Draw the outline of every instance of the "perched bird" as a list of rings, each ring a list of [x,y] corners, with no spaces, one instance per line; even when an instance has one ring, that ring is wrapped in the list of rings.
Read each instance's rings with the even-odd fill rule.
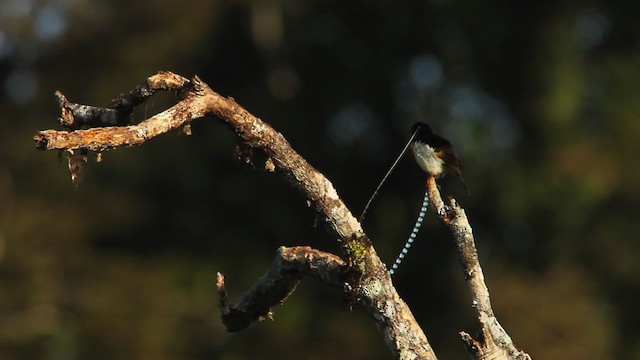
[[[383,178],[365,206],[359,218],[360,223],[363,221],[368,209],[381,187],[392,172],[408,148],[411,147],[415,159],[418,164],[427,174],[438,178],[448,173],[454,175],[459,178],[468,194],[470,193],[462,176],[460,162],[454,149],[450,142],[443,138],[434,134],[431,128],[427,123],[419,122],[413,125],[411,129],[411,136],[401,152]]]
[[[437,178],[449,173],[459,178],[468,194],[469,190],[462,176],[461,165],[455,150],[449,141],[433,133],[431,128],[427,123],[418,122],[413,125],[411,130],[413,139],[410,146],[414,155],[414,157],[419,166],[428,174]]]
[[[411,129],[411,136],[401,152],[385,175],[365,206],[361,215],[358,221],[362,222],[368,209],[379,190],[400,160],[408,148],[410,147],[419,166],[430,176],[437,178],[447,174],[452,174],[459,178],[468,194],[470,193],[462,176],[460,162],[454,149],[450,142],[443,138],[434,134],[429,125],[425,123],[419,122],[413,125]],[[403,248],[388,272],[393,275],[410,249],[417,236],[427,211],[429,202],[429,193],[427,189],[425,193],[421,209],[413,229]]]

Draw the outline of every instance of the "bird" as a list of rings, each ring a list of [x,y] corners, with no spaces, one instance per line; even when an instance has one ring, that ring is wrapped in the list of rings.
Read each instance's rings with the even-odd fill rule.
[[[417,122],[411,127],[412,138],[410,145],[412,151],[415,159],[420,168],[425,171],[428,175],[439,178],[446,174],[450,174],[459,178],[469,196],[470,193],[462,175],[461,163],[453,146],[448,140],[435,134],[429,125],[423,122]]]
[[[358,222],[363,222],[366,213],[373,200],[384,183],[396,166],[409,147],[410,148],[419,167],[427,173],[428,177],[439,178],[447,174],[451,174],[459,178],[468,194],[470,193],[462,176],[461,164],[453,145],[447,140],[435,134],[429,125],[423,122],[416,122],[411,129],[411,135],[400,154],[396,159],[379,184],[365,206]],[[393,275],[409,251],[416,238],[426,214],[429,202],[429,191],[426,189],[421,209],[413,229],[401,252],[396,259],[389,271],[390,275]]]
[[[385,182],[409,147],[410,147],[417,163],[428,175],[438,179],[446,174],[451,174],[459,178],[469,196],[470,192],[462,176],[461,164],[453,145],[447,140],[435,134],[429,125],[423,122],[416,122],[411,128],[411,135],[403,149],[389,169],[367,202],[359,218],[359,222],[362,222],[371,204],[382,186]]]

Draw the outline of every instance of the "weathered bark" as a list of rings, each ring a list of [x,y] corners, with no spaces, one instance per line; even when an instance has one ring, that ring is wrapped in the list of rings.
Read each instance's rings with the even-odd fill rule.
[[[359,303],[371,316],[395,358],[400,359],[436,359],[435,355],[426,337],[408,307],[395,290],[388,272],[359,223],[339,197],[331,182],[295,151],[281,134],[237,104],[232,98],[226,98],[216,93],[197,77],[190,80],[169,72],[161,72],[150,77],[127,94],[117,97],[113,109],[99,108],[71,103],[60,93],[56,92],[62,112],[60,122],[72,131],[44,130],[34,137],[38,150],[99,151],[120,146],[138,145],[151,138],[174,129],[187,127],[191,121],[209,115],[219,117],[240,137],[246,146],[262,152],[268,157],[265,166],[268,170],[278,170],[291,184],[302,192],[310,205],[316,209],[342,247],[345,259],[306,247],[280,248],[277,256],[268,272],[236,302],[230,302],[227,298],[223,275],[218,276],[218,289],[223,320],[229,331],[238,331],[255,321],[271,315],[271,307],[281,303],[293,292],[302,275],[313,276],[341,289],[353,304]],[[443,203],[434,180],[428,182],[432,206],[453,233],[483,331],[483,335],[478,341],[463,333],[469,352],[477,359],[528,359],[526,354],[517,350],[493,314],[469,225],[463,210],[453,201],[449,207]],[[143,102],[158,90],[173,90],[182,98],[175,106],[136,125],[128,125],[128,115],[135,106]],[[69,161],[73,179],[75,174]],[[73,168],[81,166],[76,161]],[[109,127],[91,127],[98,125]]]
[[[457,247],[460,262],[471,294],[472,306],[475,310],[481,326],[481,333],[476,340],[465,332],[460,332],[461,337],[468,351],[477,359],[487,360],[492,359],[531,359],[528,354],[516,348],[511,338],[499,323],[492,310],[488,288],[484,280],[484,275],[479,260],[471,227],[464,211],[454,199],[450,199],[449,205],[445,205],[441,197],[434,177],[428,177],[427,184],[430,201],[432,209],[449,228],[454,237],[454,241]]]

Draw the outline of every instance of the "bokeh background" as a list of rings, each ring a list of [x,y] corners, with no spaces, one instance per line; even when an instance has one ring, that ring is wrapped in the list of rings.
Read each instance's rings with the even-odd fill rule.
[[[200,77],[219,93],[231,97],[283,133],[297,150],[329,178],[356,215],[405,142],[412,122],[427,121],[458,148],[471,197],[454,178],[440,181],[444,193],[456,197],[465,208],[473,227],[497,316],[517,344],[537,359],[640,359],[640,227],[639,157],[640,153],[640,2],[588,1],[535,2],[438,0],[428,1],[250,1],[0,0],[0,331],[0,357],[6,359],[389,359],[390,355],[374,325],[358,307],[351,311],[338,290],[306,278],[288,301],[275,309],[275,321],[259,322],[241,333],[228,334],[220,322],[214,283],[216,270],[225,273],[231,297],[239,295],[267,269],[279,245],[308,245],[336,253],[335,240],[318,226],[303,197],[279,176],[264,171],[259,156],[253,166],[234,158],[235,136],[215,118],[194,121],[192,136],[170,133],[137,147],[106,152],[102,163],[87,165],[80,186],[72,185],[65,160],[56,153],[36,151],[31,137],[40,129],[59,128],[53,91],[60,89],[72,101],[101,106],[161,69]],[[457,332],[478,330],[451,237],[433,216],[428,216],[418,240],[394,279],[441,359],[467,358]],[[391,264],[406,239],[420,207],[425,177],[407,155],[377,198],[364,225],[382,259]],[[157,95],[134,113],[137,122],[176,102],[171,94]]]

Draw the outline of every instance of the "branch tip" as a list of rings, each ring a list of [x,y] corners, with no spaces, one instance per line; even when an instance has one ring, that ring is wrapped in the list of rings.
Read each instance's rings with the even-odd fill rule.
[[[217,272],[217,276],[216,285],[217,290],[220,303],[221,306],[226,306],[227,296],[226,290],[225,287],[225,281],[223,273]]]
[[[61,111],[61,115],[58,119],[60,124],[68,128],[73,128],[75,123],[75,119],[71,108],[71,104],[66,97],[60,90],[56,90],[54,95],[57,99],[59,107]]]
[[[47,150],[49,144],[48,140],[46,136],[43,132],[40,132],[34,136],[33,139],[36,143],[36,149],[41,150]]]

